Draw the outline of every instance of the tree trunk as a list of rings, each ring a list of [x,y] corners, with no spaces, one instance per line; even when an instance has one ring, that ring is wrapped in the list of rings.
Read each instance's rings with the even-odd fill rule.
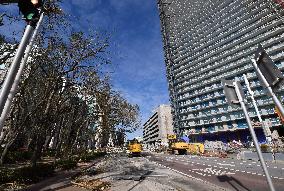
[[[4,164],[4,160],[7,154],[9,148],[14,142],[17,136],[17,133],[14,138],[13,138],[6,144],[4,149],[1,155],[0,161],[0,165],[3,165]]]

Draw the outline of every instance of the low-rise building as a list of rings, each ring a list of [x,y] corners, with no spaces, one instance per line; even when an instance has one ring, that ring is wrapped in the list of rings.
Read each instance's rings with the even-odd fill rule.
[[[173,134],[173,123],[170,105],[161,105],[157,108],[156,108],[153,114],[145,123],[143,126],[143,140],[144,144],[149,145],[154,145],[157,143],[166,144],[168,143],[167,136],[169,134]]]

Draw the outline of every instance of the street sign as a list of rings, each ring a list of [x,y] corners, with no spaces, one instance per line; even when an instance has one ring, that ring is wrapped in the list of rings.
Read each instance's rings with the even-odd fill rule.
[[[269,56],[261,45],[260,44],[255,54],[255,58],[257,65],[263,76],[264,76],[268,83],[270,87],[271,87],[274,89],[278,89],[282,86],[284,85],[284,77],[282,73],[278,68],[273,61]],[[260,80],[263,87],[266,88],[265,84]],[[261,79],[258,73],[257,74],[259,79]]]
[[[239,105],[240,103],[239,104],[239,99],[236,92],[236,88],[240,89],[241,95],[243,100],[245,96],[243,90],[242,92],[241,84],[239,82],[235,82],[231,80],[227,80],[223,79],[221,80],[224,87],[224,90],[225,96],[227,100],[230,105]],[[237,87],[233,84],[236,83]]]

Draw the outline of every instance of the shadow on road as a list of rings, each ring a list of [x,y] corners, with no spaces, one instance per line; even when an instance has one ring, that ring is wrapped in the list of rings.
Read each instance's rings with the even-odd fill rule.
[[[247,191],[252,191],[245,186],[238,180],[235,178],[230,176],[230,177],[226,175],[220,175],[222,176],[217,176],[218,180],[221,182],[226,182],[231,185],[231,187],[235,189],[237,191],[241,191],[240,189],[236,187],[233,183],[235,183],[239,186],[243,188],[242,190],[245,189]]]
[[[134,186],[127,190],[130,191],[131,191],[136,187],[143,182],[145,178],[153,172],[154,171],[147,171],[146,173],[141,176],[141,178],[137,184],[133,185]]]

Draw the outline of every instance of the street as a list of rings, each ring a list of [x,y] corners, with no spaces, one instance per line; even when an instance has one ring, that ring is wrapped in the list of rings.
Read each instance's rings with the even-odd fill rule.
[[[249,160],[240,160],[229,158],[223,158],[207,157],[192,155],[177,155],[148,152],[142,153],[142,156],[136,157],[132,157],[125,153],[122,152],[118,153],[110,153],[103,157],[90,163],[82,163],[82,166],[70,171],[60,171],[53,176],[46,179],[38,183],[31,185],[22,191],[45,191],[49,190],[66,191],[106,190],[117,191],[214,191],[269,191],[266,179],[258,162]],[[280,191],[284,190],[284,162],[279,162],[275,163],[271,162],[267,162],[268,169],[272,178],[276,191]]]
[[[265,177],[259,162],[253,161],[244,161],[233,159],[227,159],[213,158],[185,155],[152,154],[146,158],[164,166],[168,168],[184,174],[185,175],[194,177],[200,179],[204,181],[209,182],[222,187],[226,189],[240,191],[265,191],[269,190]],[[284,190],[284,164],[268,162],[267,165],[269,172],[272,178],[276,191]]]

